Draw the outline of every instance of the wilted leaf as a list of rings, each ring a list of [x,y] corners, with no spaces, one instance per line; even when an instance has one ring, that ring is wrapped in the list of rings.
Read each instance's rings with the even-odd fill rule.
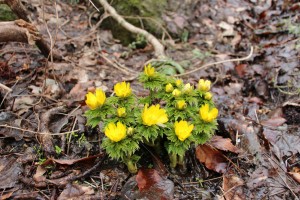
[[[223,185],[222,187],[224,192],[224,196],[226,200],[228,199],[233,200],[241,200],[246,199],[242,186],[244,185],[244,181],[236,175],[231,174],[229,175],[223,175]]]
[[[238,153],[238,148],[232,144],[232,143],[231,139],[227,138],[224,138],[220,136],[213,136],[209,142],[210,145],[218,149],[226,151],[230,151],[236,153]]]
[[[207,168],[211,170],[213,170],[220,173],[225,173],[226,171],[227,164],[226,161],[227,161],[226,159],[221,152],[216,149],[215,149],[208,145],[204,144],[205,145],[201,145],[197,146],[196,151],[196,156],[198,160],[202,163],[204,163]]]
[[[270,127],[276,127],[280,126],[286,122],[286,119],[281,117],[275,117],[273,118],[272,118],[262,121],[261,122],[262,125]]]
[[[266,139],[273,145],[272,149],[275,154],[280,158],[283,156],[290,156],[291,154],[295,154],[300,152],[300,139],[299,135],[295,134],[288,134],[286,131],[272,130],[264,127],[263,133]]]
[[[94,190],[91,187],[85,186],[74,184],[67,184],[66,188],[64,189],[58,198],[58,200],[69,199],[75,199],[79,197],[84,198],[88,198],[88,195],[94,194]]]
[[[0,189],[9,188],[14,187],[17,182],[19,178],[19,174],[20,174],[22,170],[20,164],[17,162],[16,161],[17,159],[11,156],[0,157]]]
[[[168,179],[161,177],[158,172],[154,169],[140,169],[137,175],[133,177],[132,177],[127,181],[123,187],[121,192],[124,199],[145,199],[154,200],[158,199],[163,200],[171,200],[175,197],[173,197],[174,193],[174,183]]]
[[[41,182],[46,180],[46,177],[43,175],[45,174],[47,170],[43,167],[42,167],[40,164],[37,168],[36,172],[33,177],[34,181],[37,182]]]
[[[299,183],[300,183],[300,173],[298,172],[288,172],[294,179],[295,180]]]
[[[140,169],[136,177],[136,181],[138,185],[140,191],[145,190],[146,190],[153,186],[155,184],[161,181],[162,179],[162,178],[155,169]]]
[[[103,154],[99,154],[91,156],[78,159],[60,159],[48,158],[43,164],[43,166],[48,165],[51,163],[57,163],[63,165],[72,165],[79,162],[93,162],[97,157],[101,157],[105,155]]]

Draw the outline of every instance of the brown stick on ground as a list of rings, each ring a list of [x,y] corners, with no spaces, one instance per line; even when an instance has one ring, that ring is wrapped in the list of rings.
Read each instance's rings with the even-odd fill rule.
[[[23,5],[20,0],[4,0],[4,3],[8,5],[15,14],[21,19],[29,23],[33,22],[32,21],[29,17],[29,16],[26,9]],[[37,40],[36,39],[35,43],[45,57],[48,58],[51,50],[49,46],[42,36]],[[53,52],[53,59],[56,60],[62,60],[62,56],[57,53]],[[3,2],[2,0],[1,2]]]
[[[0,22],[0,42],[20,42],[25,43],[34,44],[35,41],[40,39],[40,35],[36,28],[32,25],[28,23],[23,20],[14,20],[16,21],[8,22]]]
[[[121,16],[120,16],[114,8],[105,0],[98,0],[99,2],[103,7],[110,15],[116,21],[127,30],[133,33],[143,35],[147,40],[153,47],[155,52],[155,56],[158,58],[165,58],[164,46],[160,43],[158,39],[150,33],[129,23]]]

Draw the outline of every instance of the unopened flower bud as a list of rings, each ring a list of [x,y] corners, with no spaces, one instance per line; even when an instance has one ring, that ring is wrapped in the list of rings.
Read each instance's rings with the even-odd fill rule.
[[[134,134],[134,128],[130,127],[128,128],[127,129],[127,135],[130,136]]]
[[[205,99],[207,100],[211,100],[212,98],[212,94],[210,92],[206,92],[204,96]]]
[[[174,89],[172,93],[173,96],[178,97],[181,95],[181,91],[177,89]]]
[[[187,94],[191,93],[193,90],[193,86],[190,85],[190,83],[186,84],[185,83],[183,90],[184,93]]]
[[[184,100],[180,100],[176,102],[176,108],[179,110],[184,110],[186,107],[187,106],[185,101]]]
[[[123,107],[121,107],[117,109],[117,113],[118,117],[125,117],[126,115],[126,109]]]
[[[168,94],[169,93],[173,92],[174,89],[171,83],[168,83],[165,88],[165,90]]]
[[[181,79],[177,79],[175,83],[178,88],[182,83],[183,83]]]

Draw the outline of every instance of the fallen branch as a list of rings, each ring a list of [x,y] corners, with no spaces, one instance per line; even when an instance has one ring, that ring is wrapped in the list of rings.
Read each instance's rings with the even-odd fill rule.
[[[32,20],[30,19],[26,9],[23,5],[20,0],[3,0],[5,1],[1,1],[0,3],[4,3],[3,2],[9,6],[10,8],[18,17],[26,22],[31,24]],[[35,43],[40,50],[43,55],[47,58],[49,58],[49,55],[51,50],[48,44],[47,43],[39,33],[40,36],[39,39],[35,41]],[[57,53],[53,53],[53,59],[58,60],[62,60],[62,56]],[[35,28],[37,31],[38,33],[38,29]],[[32,24],[31,26],[33,26]],[[2,27],[0,26],[1,27],[0,30]]]
[[[37,30],[34,26],[29,23],[28,23],[23,20],[14,20],[16,21],[8,22],[0,22],[0,42],[19,42],[31,44],[31,45],[35,43],[35,41],[39,40],[40,38],[39,32]]]
[[[99,2],[103,7],[108,14],[122,26],[127,30],[133,33],[138,34],[139,34],[145,37],[149,43],[153,46],[155,52],[154,53],[157,58],[162,58],[166,57],[164,50],[164,46],[160,43],[158,39],[150,33],[145,30],[142,29],[135,26],[134,26],[128,22],[121,16],[120,16],[114,8],[105,0],[98,0]],[[90,2],[94,5],[95,2]]]
[[[251,46],[250,53],[245,57],[241,58],[237,58],[231,59],[220,61],[209,63],[206,64],[200,67],[193,70],[189,71],[188,72],[176,75],[174,76],[177,77],[184,76],[195,72],[206,68],[211,66],[224,63],[229,62],[235,62],[247,60],[251,58],[253,54],[253,46]]]

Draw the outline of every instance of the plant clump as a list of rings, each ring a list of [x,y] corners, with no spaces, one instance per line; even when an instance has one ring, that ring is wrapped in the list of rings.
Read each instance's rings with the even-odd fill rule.
[[[215,106],[212,100],[212,95],[209,91],[212,83],[208,80],[200,79],[196,90],[190,83],[184,84],[182,80],[167,76],[158,72],[150,64],[144,67],[144,72],[139,76],[139,80],[145,89],[149,90],[149,95],[145,97],[138,97],[133,94],[129,83],[123,82],[117,83],[114,87],[114,95],[107,98],[104,92],[100,89],[96,89],[94,94],[90,92],[86,95],[86,104],[90,109],[84,114],[87,118],[87,124],[95,128],[102,121],[105,136],[102,141],[101,145],[112,159],[116,159],[125,163],[131,173],[137,173],[137,163],[140,157],[137,152],[142,144],[151,146],[160,151],[164,149],[168,153],[170,160],[170,165],[173,169],[178,165],[184,165],[184,157],[187,150],[195,145],[202,144],[209,140],[217,128],[217,124],[216,119],[218,115],[218,110]]]

